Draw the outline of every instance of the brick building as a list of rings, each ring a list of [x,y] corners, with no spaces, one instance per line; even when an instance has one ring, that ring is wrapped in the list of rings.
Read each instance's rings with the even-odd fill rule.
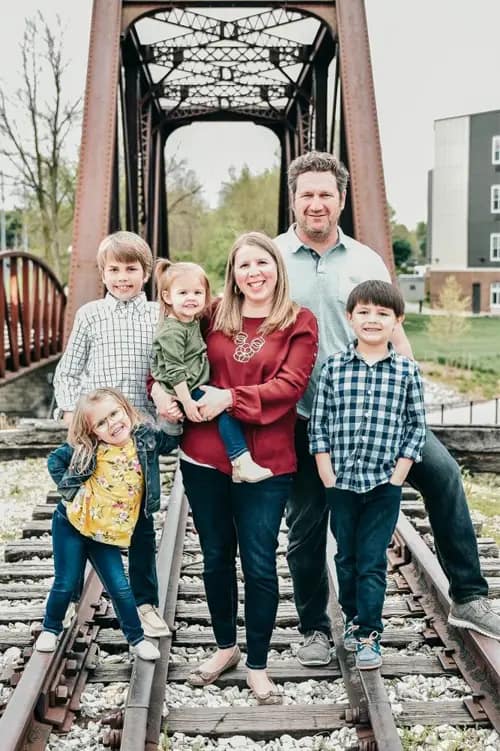
[[[500,110],[435,120],[435,164],[429,179],[428,253],[430,266],[428,281],[432,305],[436,301],[446,276],[454,275],[471,302],[471,312],[500,315]]]

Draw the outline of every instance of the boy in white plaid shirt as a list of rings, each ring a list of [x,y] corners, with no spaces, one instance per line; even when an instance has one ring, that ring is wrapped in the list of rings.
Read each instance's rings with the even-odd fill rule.
[[[373,280],[357,285],[350,294],[346,306],[346,314],[356,338],[345,351],[330,356],[323,364],[314,402],[309,428],[310,450],[314,456],[330,507],[330,526],[338,544],[335,559],[339,588],[339,599],[346,621],[344,647],[355,652],[358,669],[373,669],[381,666],[380,637],[383,629],[382,612],[386,586],[386,551],[397,522],[403,484],[413,463],[420,461],[426,433],[422,383],[416,362],[396,353],[390,342],[394,327],[404,319],[404,301],[399,291],[387,282]]]
[[[143,411],[151,411],[146,392],[146,380],[150,370],[153,337],[159,314],[158,303],[147,301],[143,288],[152,273],[153,259],[149,245],[139,236],[125,230],[108,235],[100,244],[97,254],[97,265],[107,292],[106,297],[85,304],[77,312],[67,347],[56,369],[54,380],[55,398],[63,418],[68,425],[79,397],[98,388],[109,387],[119,389],[134,406]],[[161,637],[169,633],[168,627],[158,611],[158,587],[155,554],[155,536],[153,518],[142,509],[133,535],[129,552],[129,577],[144,633],[151,637]]]

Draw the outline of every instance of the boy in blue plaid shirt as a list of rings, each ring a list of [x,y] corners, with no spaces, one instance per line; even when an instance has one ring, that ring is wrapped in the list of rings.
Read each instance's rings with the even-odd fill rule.
[[[330,508],[330,525],[337,542],[336,567],[339,586],[339,601],[346,619],[344,646],[355,653],[358,669],[373,669],[381,666],[380,637],[383,629],[382,614],[386,585],[386,550],[397,523],[403,484],[413,463],[420,461],[426,433],[422,382],[415,362],[395,352],[390,342],[394,327],[404,319],[404,301],[399,291],[387,282],[373,280],[357,285],[350,294],[346,306],[346,314],[356,338],[345,351],[334,354],[324,362],[315,396],[309,429],[310,451],[314,455]]]

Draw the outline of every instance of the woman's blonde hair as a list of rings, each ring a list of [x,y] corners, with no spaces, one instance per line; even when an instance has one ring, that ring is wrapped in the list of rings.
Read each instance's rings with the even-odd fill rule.
[[[230,250],[226,266],[224,289],[222,299],[217,309],[213,326],[214,330],[219,330],[230,337],[242,330],[242,308],[244,297],[236,283],[235,274],[235,262],[238,251],[245,245],[259,248],[267,252],[275,262],[277,269],[277,279],[271,311],[259,328],[259,333],[265,335],[277,330],[282,330],[295,322],[300,307],[290,299],[290,294],[288,277],[281,253],[275,243],[265,234],[258,232],[247,232],[238,237]]]
[[[68,442],[74,449],[70,467],[78,472],[84,472],[89,466],[99,442],[88,419],[89,408],[107,398],[112,398],[123,410],[130,420],[133,428],[137,426],[141,421],[139,413],[130,403],[121,392],[113,388],[100,388],[81,396],[77,404],[68,433]]]
[[[155,269],[155,278],[158,301],[160,305],[160,309],[163,316],[168,316],[172,310],[172,306],[165,302],[163,298],[163,294],[170,291],[172,285],[175,280],[184,274],[198,274],[202,282],[205,289],[205,305],[203,310],[198,314],[198,318],[202,317],[209,309],[211,302],[211,293],[209,280],[204,270],[200,265],[190,262],[176,262],[174,263],[167,259],[160,259],[156,262]]]

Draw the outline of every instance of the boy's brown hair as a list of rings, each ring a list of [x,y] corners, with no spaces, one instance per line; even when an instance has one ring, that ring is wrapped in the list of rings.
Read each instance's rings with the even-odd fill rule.
[[[346,305],[346,312],[351,314],[357,304],[370,304],[379,306],[393,310],[397,318],[403,317],[404,313],[405,303],[402,295],[398,288],[387,282],[376,280],[368,280],[357,285],[350,293]]]
[[[145,277],[149,278],[151,274],[153,266],[153,258],[151,250],[147,242],[137,234],[127,231],[117,231],[104,238],[100,244],[97,253],[97,264],[101,275],[111,255],[117,261],[122,263],[139,262],[143,269]]]

